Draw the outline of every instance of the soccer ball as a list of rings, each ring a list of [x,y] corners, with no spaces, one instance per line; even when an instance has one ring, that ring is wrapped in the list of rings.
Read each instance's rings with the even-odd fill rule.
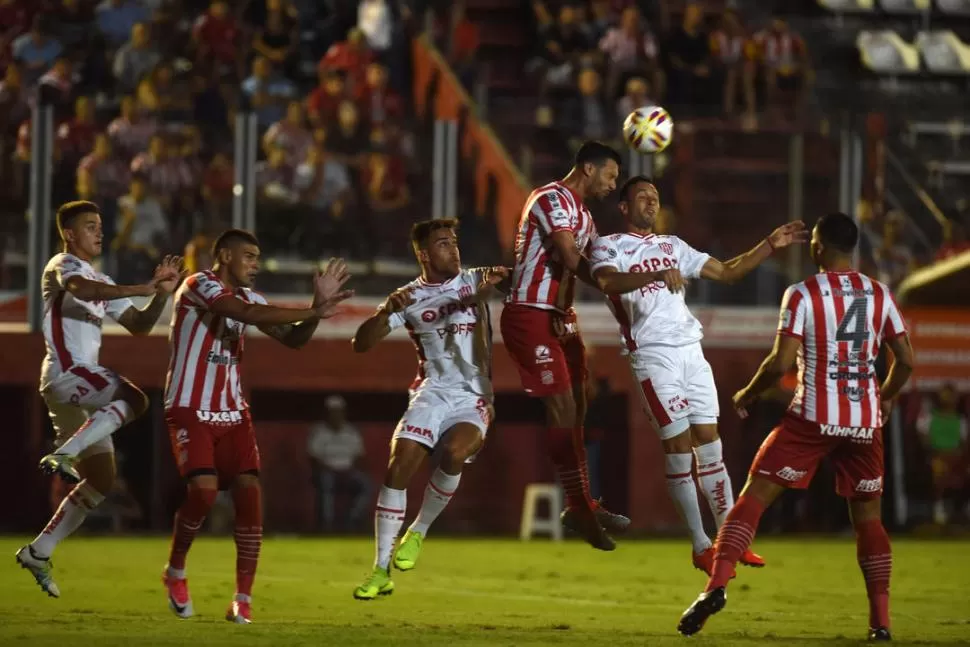
[[[672,141],[673,131],[673,122],[669,114],[662,106],[647,106],[636,109],[628,115],[623,124],[623,135],[626,142],[630,147],[644,154],[658,153],[664,150]]]

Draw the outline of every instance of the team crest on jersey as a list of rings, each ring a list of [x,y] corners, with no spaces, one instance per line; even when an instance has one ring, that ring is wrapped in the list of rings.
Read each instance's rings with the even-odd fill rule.
[[[658,245],[662,252],[668,255],[673,255],[673,245],[667,242],[663,242]]]

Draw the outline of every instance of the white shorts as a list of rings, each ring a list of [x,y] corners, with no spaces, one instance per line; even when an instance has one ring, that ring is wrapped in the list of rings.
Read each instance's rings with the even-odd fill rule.
[[[630,365],[636,381],[641,387],[644,409],[652,420],[662,440],[667,440],[684,432],[693,424],[716,424],[719,413],[718,397],[712,370],[703,353],[700,342],[686,346],[678,347],[655,346],[638,349],[630,354]]]
[[[415,441],[433,450],[448,430],[460,423],[467,423],[479,428],[483,441],[493,417],[493,408],[489,400],[478,394],[459,389],[450,390],[430,388],[425,388],[413,393],[410,398],[408,409],[399,422],[393,434],[394,439],[403,438]]]
[[[55,433],[55,446],[58,447],[68,440],[86,421],[90,412],[105,406],[115,399],[117,391],[124,380],[118,374],[101,366],[76,364],[52,380],[41,392],[49,412]],[[113,451],[112,438],[109,436],[91,446],[81,453],[82,457]]]

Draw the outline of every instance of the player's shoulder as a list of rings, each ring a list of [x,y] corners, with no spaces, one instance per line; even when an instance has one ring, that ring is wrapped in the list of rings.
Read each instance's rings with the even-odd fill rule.
[[[533,190],[530,202],[535,203],[541,200],[548,203],[549,207],[553,209],[561,208],[566,209],[574,208],[575,204],[568,190],[557,182],[550,182]]]
[[[185,284],[190,286],[201,285],[212,283],[216,283],[222,285],[222,282],[215,273],[210,270],[200,270],[188,276],[185,280]]]
[[[59,252],[50,258],[47,264],[47,268],[56,268],[78,270],[85,268],[90,265],[80,258],[72,254],[65,252]]]

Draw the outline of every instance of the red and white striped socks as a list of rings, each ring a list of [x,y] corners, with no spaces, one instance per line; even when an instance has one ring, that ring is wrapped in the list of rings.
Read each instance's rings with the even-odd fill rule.
[[[878,518],[855,524],[857,547],[857,558],[864,577],[870,610],[869,623],[871,628],[890,627],[889,611],[889,589],[892,567],[892,554],[890,541],[887,532]]]
[[[715,545],[716,549],[714,570],[705,590],[708,591],[725,586],[735,573],[735,566],[753,541],[764,507],[763,503],[755,497],[742,495],[730,511],[724,523],[720,527]]]
[[[258,485],[235,488],[233,492],[235,511],[235,521],[234,536],[236,548],[236,599],[249,602],[261,548],[263,528],[262,524],[261,491]]]

